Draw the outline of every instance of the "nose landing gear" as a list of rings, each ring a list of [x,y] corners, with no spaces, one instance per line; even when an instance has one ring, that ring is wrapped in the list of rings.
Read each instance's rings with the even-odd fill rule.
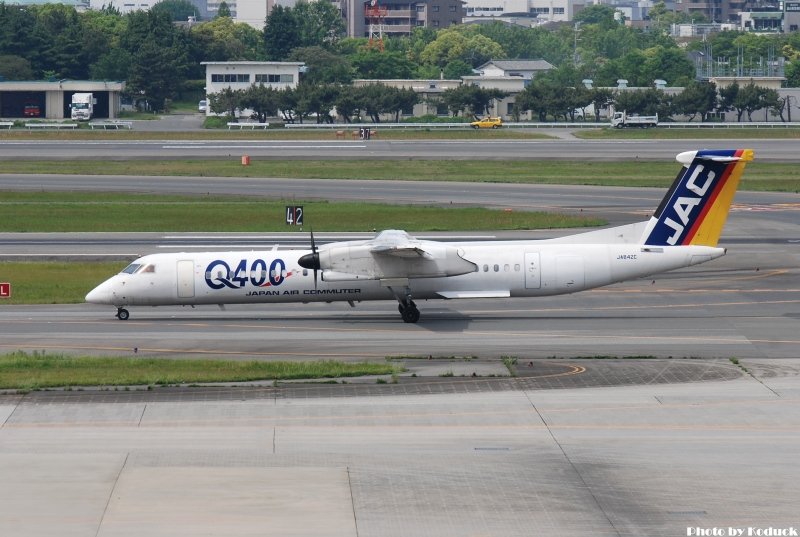
[[[121,307],[117,309],[116,317],[120,320],[128,320],[129,316],[129,313],[127,309]]]

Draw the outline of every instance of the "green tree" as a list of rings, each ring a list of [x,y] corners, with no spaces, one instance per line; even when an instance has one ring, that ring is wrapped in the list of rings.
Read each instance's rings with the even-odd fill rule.
[[[414,105],[418,103],[420,98],[418,94],[411,88],[394,88],[388,87],[386,92],[385,103],[385,111],[395,115],[395,122],[400,122],[400,116],[404,110],[412,109]]]
[[[60,4],[47,4],[35,8],[35,14],[36,22],[33,31],[40,44],[38,51],[38,55],[33,58],[34,70],[41,72],[52,71],[56,77],[65,78],[83,79],[88,78],[88,66],[90,61],[83,46],[82,31],[79,15],[74,8]]]
[[[333,47],[345,31],[344,20],[336,7],[329,0],[315,0],[308,2],[304,0],[299,0],[293,9],[295,19],[299,35],[299,46],[309,47],[316,46],[327,48]]]
[[[436,66],[442,69],[449,63],[456,60],[461,60],[473,67],[477,67],[492,58],[500,58],[505,57],[505,53],[500,45],[487,37],[477,33],[477,30],[463,29],[456,26],[439,31],[435,40],[428,44],[420,54],[420,58],[423,63]]]
[[[0,53],[6,55],[17,56],[27,59],[30,63],[33,57],[38,54],[39,45],[33,33],[36,22],[33,10],[0,2]]]
[[[515,25],[508,25],[497,20],[486,24],[482,24],[477,27],[477,32],[500,45],[507,58],[532,59],[542,58],[555,65],[559,65],[569,60],[572,56],[574,42],[565,34],[560,34],[544,27],[526,28]]]
[[[663,91],[650,88],[645,90],[638,90],[618,91],[615,95],[615,107],[617,111],[625,111],[630,114],[653,115],[658,114],[660,120],[668,118],[672,115],[672,101]]]
[[[0,55],[0,76],[1,76],[8,80],[32,80],[34,76],[30,63],[28,60],[22,57],[14,55]]]
[[[613,102],[614,92],[610,88],[596,87],[591,90],[591,102],[593,106],[595,115],[595,123],[600,121],[600,110],[606,108]]]
[[[508,94],[496,89],[485,89],[475,85],[467,84],[463,84],[455,88],[448,89],[443,92],[441,97],[443,102],[454,116],[458,116],[462,112],[468,113],[472,115],[480,115],[487,112],[493,100],[504,98]]]
[[[196,62],[205,61],[236,61],[245,60],[254,61],[263,59],[263,46],[261,33],[248,24],[235,22],[229,17],[218,17],[210,21],[195,25],[189,30],[195,52]]]
[[[456,80],[463,76],[473,75],[473,70],[471,66],[462,60],[455,60],[448,63],[443,70],[443,75],[445,79]]]
[[[351,123],[354,117],[357,120],[360,114],[361,105],[356,93],[356,88],[347,88],[347,91],[339,91],[338,95],[334,103],[338,114],[343,118],[346,123]]]
[[[355,90],[357,100],[360,104],[360,108],[370,117],[372,122],[379,123],[381,114],[387,111],[386,86],[382,84],[370,84],[353,89]]]
[[[576,14],[573,19],[576,22],[588,24],[596,24],[605,28],[611,28],[620,24],[616,19],[616,9],[611,6],[599,4],[594,4],[586,7]]]
[[[225,0],[222,0],[219,5],[216,17],[226,17],[230,18],[232,15],[231,10],[229,6]]]
[[[407,79],[412,77],[415,71],[415,67],[410,60],[401,53],[388,51],[380,52],[375,50],[363,49],[349,58],[355,70],[357,78],[376,79]]]
[[[240,90],[232,90],[229,86],[216,93],[208,94],[208,105],[214,113],[221,114],[225,114],[231,117],[235,117],[235,110],[244,108],[243,102],[245,98],[244,91]]]
[[[90,65],[90,75],[92,79],[99,80],[126,80],[129,74],[132,61],[132,55],[127,51],[119,47],[112,48],[106,53],[99,57],[97,61]]]
[[[264,30],[264,38],[267,58],[270,60],[279,61],[285,60],[293,49],[300,46],[299,25],[295,17],[292,9],[277,4],[272,10],[266,19],[266,24]]]
[[[642,85],[651,85],[655,79],[663,79],[673,86],[684,86],[695,78],[695,67],[682,50],[672,47],[657,46],[644,50],[645,60],[640,72],[639,80]]]
[[[734,83],[718,90],[719,99],[718,97],[718,110],[722,112],[727,112],[734,109],[734,102],[740,89],[739,83]],[[741,121],[741,117],[739,117],[737,121]]]
[[[177,47],[164,48],[152,41],[148,41],[133,55],[130,69],[128,82],[132,91],[142,92],[154,110],[161,111],[165,109],[166,99],[171,98],[178,92],[184,80],[186,70],[179,56],[176,57]]]
[[[197,16],[197,9],[192,3],[187,0],[162,0],[152,6],[151,10],[162,11],[168,15],[172,21],[187,21],[189,16]]]
[[[241,96],[240,107],[253,110],[256,119],[260,122],[266,122],[267,117],[271,117],[277,115],[280,102],[279,91],[269,86],[262,84],[255,84],[244,90]]]
[[[291,61],[303,62],[308,70],[304,75],[304,81],[313,84],[329,84],[333,83],[348,84],[353,80],[353,68],[350,63],[344,56],[336,54],[319,46],[294,48],[289,57]]]
[[[684,87],[684,91],[674,97],[675,112],[689,116],[689,121],[691,121],[699,114],[701,121],[705,121],[706,116],[716,108],[717,104],[717,93],[715,83],[693,81]]]

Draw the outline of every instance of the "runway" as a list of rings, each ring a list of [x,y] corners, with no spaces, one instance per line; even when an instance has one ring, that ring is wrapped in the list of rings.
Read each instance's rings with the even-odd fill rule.
[[[534,389],[394,395],[389,391],[375,395],[291,396],[250,398],[246,389],[233,390],[229,399],[203,399],[201,389],[181,398],[159,399],[158,391],[136,395],[88,392],[0,397],[0,529],[6,535],[125,536],[249,535],[366,537],[445,536],[682,536],[691,528],[735,528],[747,532],[798,528],[796,508],[800,493],[800,472],[795,462],[800,433],[800,370],[793,361],[742,360],[750,372],[725,381],[553,390]],[[657,361],[650,367],[667,376],[674,361]],[[706,367],[736,368],[731,363]]]
[[[800,224],[797,194],[739,193],[721,242],[729,254],[706,265],[574,295],[530,300],[421,302],[422,319],[416,326],[401,323],[394,303],[289,305],[277,307],[131,308],[131,320],[117,321],[112,308],[83,305],[0,306],[0,350],[26,349],[122,356],[225,356],[235,359],[380,359],[402,356],[408,370],[397,379],[350,381],[347,385],[258,383],[242,387],[97,389],[0,395],[0,535],[147,536],[241,535],[382,537],[405,536],[679,536],[692,529],[796,530],[800,472],[795,462],[800,433]],[[37,235],[2,235],[0,245],[7,255],[59,255],[78,250],[102,257],[135,251],[209,248],[227,236],[214,234]],[[536,204],[572,210],[582,205],[618,224],[638,220],[658,202],[661,191],[570,188],[524,192]],[[478,203],[488,192],[457,184],[458,203]],[[249,235],[232,239],[238,249],[269,243],[276,238]],[[63,188],[95,188],[95,178],[67,178]],[[498,206],[522,194],[495,186]],[[445,192],[420,191],[415,194],[442,203]],[[501,361],[503,356],[517,358],[515,378]],[[303,234],[281,242],[302,247]],[[189,188],[179,180],[163,188]],[[111,178],[109,189],[126,186]]]
[[[754,149],[760,161],[795,162],[799,159],[796,140],[597,140],[563,139],[541,140],[388,140],[353,141],[203,140],[115,140],[110,132],[107,140],[4,140],[0,147],[0,159],[138,159],[162,159],[240,157],[243,153],[255,158],[276,159],[404,159],[408,158],[421,159],[543,160],[569,158],[587,160],[670,160],[680,152],[702,148],[716,148],[742,144]]]

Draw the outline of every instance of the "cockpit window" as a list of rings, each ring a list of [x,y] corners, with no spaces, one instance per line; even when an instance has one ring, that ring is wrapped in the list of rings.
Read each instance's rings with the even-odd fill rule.
[[[138,269],[137,273],[154,273],[155,271],[155,266],[151,264],[149,264],[142,267],[139,271]]]
[[[122,273],[133,274],[143,265],[134,263],[135,264],[130,264],[129,266],[122,270]]]

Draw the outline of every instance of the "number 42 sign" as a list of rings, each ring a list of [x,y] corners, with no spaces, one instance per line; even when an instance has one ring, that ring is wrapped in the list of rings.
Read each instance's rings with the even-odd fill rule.
[[[303,206],[286,206],[286,225],[292,225],[303,226]]]

